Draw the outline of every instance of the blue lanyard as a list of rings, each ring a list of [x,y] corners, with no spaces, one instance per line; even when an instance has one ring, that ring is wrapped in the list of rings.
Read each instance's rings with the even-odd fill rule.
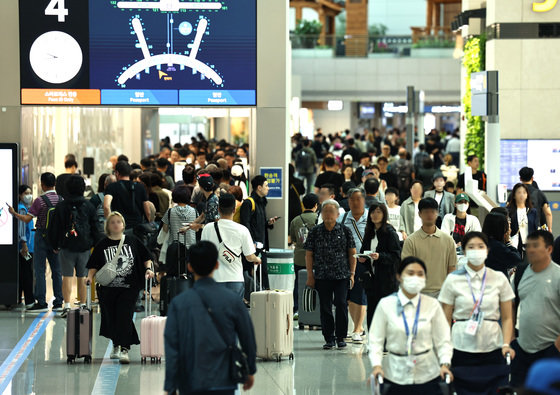
[[[420,311],[421,303],[421,298],[419,295],[418,305],[416,311],[415,319],[412,330],[412,334],[413,338],[416,338],[418,331],[418,324]],[[403,312],[401,312],[405,328],[407,339],[410,335],[410,330],[404,312],[404,306],[402,311]]]
[[[471,317],[473,313],[478,313],[480,310],[482,304],[484,293],[486,287],[486,283],[487,269],[485,269],[482,281],[481,289],[480,294],[478,302],[475,297],[471,282],[471,279],[468,273],[469,272],[465,273],[469,286],[473,300],[474,304],[475,304],[472,312],[471,313]]]

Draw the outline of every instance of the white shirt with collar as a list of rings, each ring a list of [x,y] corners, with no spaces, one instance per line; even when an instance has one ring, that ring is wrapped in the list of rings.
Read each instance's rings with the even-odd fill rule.
[[[453,319],[457,321],[452,327],[452,339],[454,348],[463,352],[476,353],[486,353],[501,349],[503,342],[502,330],[498,321],[501,317],[500,310],[500,303],[513,300],[515,295],[505,275],[486,267],[477,272],[466,264],[465,267],[450,274],[444,282],[439,297],[441,303],[454,306]],[[466,275],[470,277],[475,298],[479,300],[485,268],[486,272],[486,284],[481,309],[484,319],[475,336],[470,335],[466,333],[467,324],[475,305]]]
[[[399,288],[399,291],[382,299],[377,308],[374,315],[369,336],[369,355],[372,366],[382,365],[386,379],[401,385],[424,384],[438,377],[440,373],[440,365],[451,362],[453,348],[451,343],[449,326],[439,302],[434,298],[424,295],[417,295],[409,300]],[[411,372],[407,364],[409,359],[407,355],[407,338],[401,310],[402,307],[410,329],[413,327],[419,300],[420,302],[420,310],[417,336],[413,344],[412,352],[416,357],[416,363]],[[383,354],[385,342],[388,353],[383,359]]]

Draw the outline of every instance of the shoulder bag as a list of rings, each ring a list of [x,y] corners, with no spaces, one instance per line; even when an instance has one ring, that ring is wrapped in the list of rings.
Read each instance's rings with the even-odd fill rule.
[[[96,272],[95,278],[95,282],[103,286],[107,286],[114,280],[117,275],[117,263],[121,253],[125,239],[125,235],[123,234],[119,243],[116,253],[113,257],[111,261],[105,264],[101,269]]]
[[[219,333],[227,347],[227,350],[229,354],[229,373],[230,379],[236,383],[244,383],[248,380],[249,372],[249,368],[246,354],[243,351],[237,344],[238,343],[229,344],[223,334],[221,325],[216,320],[215,316],[198,291],[194,287],[193,289],[197,294],[208,313],[215,327]]]

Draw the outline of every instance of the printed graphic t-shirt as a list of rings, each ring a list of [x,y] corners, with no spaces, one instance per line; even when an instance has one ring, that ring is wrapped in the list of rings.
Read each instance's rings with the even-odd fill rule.
[[[106,287],[131,288],[139,289],[144,287],[144,277],[145,271],[144,266],[144,262],[152,259],[151,254],[141,242],[135,237],[126,236],[120,255],[117,262],[117,277]],[[98,270],[112,260],[118,249],[119,241],[106,238],[98,243],[94,248],[87,265],[87,269],[94,269]]]

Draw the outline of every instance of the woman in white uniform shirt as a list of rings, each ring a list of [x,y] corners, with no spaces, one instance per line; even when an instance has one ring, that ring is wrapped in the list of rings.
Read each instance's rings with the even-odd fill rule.
[[[426,269],[425,263],[415,257],[407,257],[400,264],[397,271],[397,278],[401,285],[399,291],[381,300],[375,312],[369,337],[370,357],[373,368],[373,374],[376,378],[379,374],[385,377],[385,382],[391,384],[387,395],[440,394],[439,380],[447,374],[452,377],[449,368],[452,356],[452,347],[450,339],[449,325],[439,303],[434,298],[424,295],[420,295],[420,291],[425,287]],[[383,359],[384,346],[389,354]]]
[[[515,297],[514,293],[507,279],[503,273],[484,267],[488,252],[488,240],[485,234],[478,232],[470,232],[464,238],[462,243],[468,262],[464,268],[454,272],[448,276],[443,285],[439,298],[449,323],[456,321],[452,328],[452,337],[454,349],[452,367],[469,366],[504,365],[507,352],[514,359],[515,353],[509,346],[513,334],[512,301]]]

